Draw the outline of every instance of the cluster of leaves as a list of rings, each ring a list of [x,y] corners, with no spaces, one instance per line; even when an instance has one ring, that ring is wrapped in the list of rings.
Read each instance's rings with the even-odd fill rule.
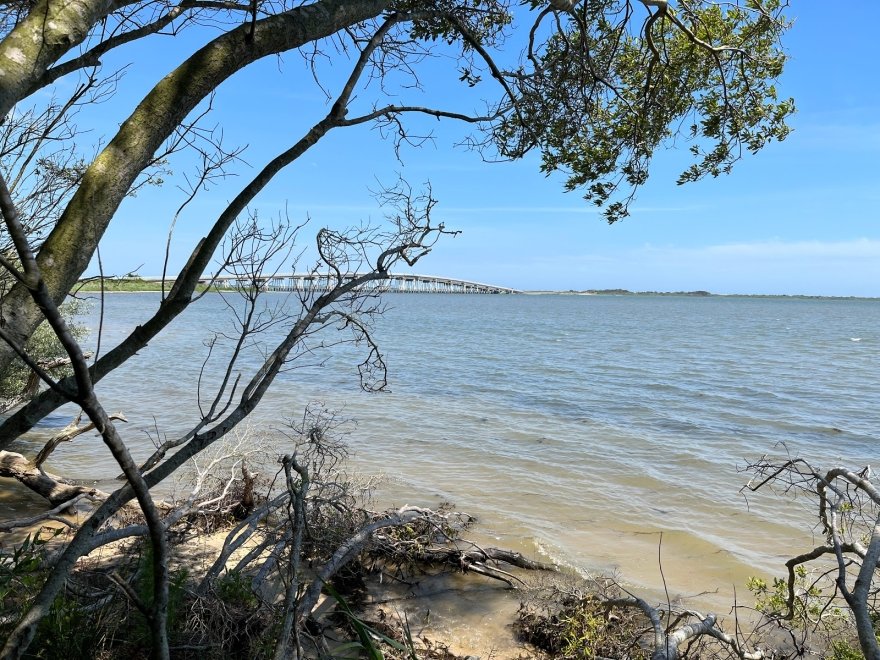
[[[378,609],[378,620],[368,620],[352,611],[340,595],[330,592],[332,597],[337,601],[338,608],[358,637],[358,641],[350,643],[348,649],[358,655],[348,657],[366,657],[379,660],[462,660],[461,656],[454,654],[446,644],[432,640],[425,636],[414,635],[408,618],[397,615],[390,616],[382,609]],[[337,654],[341,649],[336,649]]]
[[[864,660],[865,656],[860,649],[858,638],[854,632],[850,630],[844,635],[840,635],[836,638],[829,640],[825,656],[827,660]],[[880,642],[880,618],[874,616],[874,629],[878,642]]]
[[[747,582],[747,587],[755,596],[755,609],[765,615],[774,617],[787,616],[797,625],[802,625],[808,621],[817,621],[827,615],[838,621],[845,616],[839,607],[828,607],[827,598],[823,598],[823,589],[815,582],[808,581],[809,574],[806,568],[801,565],[794,568],[796,577],[794,611],[788,615],[788,584],[786,580],[778,577],[773,579],[771,584],[762,578],[750,577]]]
[[[356,639],[335,649],[335,655],[341,659],[366,657],[370,660],[385,660],[386,655],[383,651],[383,647],[390,649],[393,657],[408,660],[419,660],[409,626],[405,625],[403,631],[403,639],[397,639],[398,635],[388,635],[366,622],[354,612],[345,598],[330,585],[326,585],[325,589],[337,605],[337,610],[344,621],[355,634]]]
[[[215,583],[214,590],[219,599],[231,605],[236,605],[247,608],[251,608],[256,606],[258,602],[251,588],[250,582],[242,572],[233,570],[226,573]]]
[[[135,589],[141,603],[147,604],[152,602],[154,598],[153,554],[152,545],[148,542],[141,544],[141,549],[132,578],[135,583]],[[179,630],[182,626],[185,604],[185,588],[189,574],[187,569],[183,568],[172,573],[169,583],[169,592],[167,613],[169,631]],[[134,635],[133,641],[137,645],[148,645],[150,638],[149,624],[143,613],[135,609],[132,613],[135,622],[132,628]]]
[[[46,545],[58,532],[46,534],[41,530],[27,536],[20,544],[12,548],[11,551],[0,554],[0,636],[6,635],[9,625],[17,621],[19,610],[23,607],[25,597],[40,586],[45,576],[43,569],[43,554]]]
[[[465,37],[464,50],[469,50],[476,43],[487,45],[495,44],[503,39],[505,28],[513,22],[508,0],[468,0],[464,2],[457,0],[439,0],[431,4],[431,10],[426,13],[424,4],[414,0],[398,0],[394,5],[395,10],[406,13],[414,13],[420,17],[410,23],[409,36],[415,40],[431,42],[442,41],[451,44]]]
[[[494,137],[502,154],[515,159],[534,147],[540,148],[543,172],[561,171],[567,175],[566,190],[585,190],[584,198],[602,207],[609,223],[626,217],[634,189],[646,182],[652,153],[679,132],[679,126],[690,126],[691,150],[697,161],[679,177],[679,184],[728,172],[745,150],[755,152],[770,140],[783,140],[790,131],[785,122],[794,109],[792,100],[780,100],[773,82],[781,73],[785,58],[778,41],[785,25],[778,0],[750,3],[746,8],[734,3],[680,3],[680,16],[664,3],[646,21],[640,35],[633,29],[631,4],[612,0],[593,0],[579,4],[542,47],[530,47],[528,64],[514,73],[516,97]],[[629,197],[609,202],[623,184],[630,190]]]
[[[20,359],[15,359],[9,368],[0,373],[0,399],[10,399],[36,394],[36,388],[39,384],[33,371]],[[39,364],[46,364],[58,358],[66,357],[66,353],[57,336],[47,322],[43,322],[32,335],[25,346],[26,353]],[[76,317],[87,312],[88,303],[83,300],[71,298],[61,308],[61,312],[73,335],[78,341],[88,334],[87,327],[76,322]],[[68,365],[52,369],[52,374],[59,379],[71,374],[72,370]]]
[[[828,594],[818,583],[824,576],[811,574],[804,565],[794,567],[795,582],[793,608],[789,608],[788,582],[781,578],[773,578],[772,583],[754,576],[748,579],[747,588],[755,597],[755,609],[772,620],[785,622],[785,626],[797,630],[820,634],[818,645],[826,649],[826,657],[830,660],[854,660],[863,658],[849,611],[839,606],[833,596]],[[874,618],[880,640],[880,614]]]

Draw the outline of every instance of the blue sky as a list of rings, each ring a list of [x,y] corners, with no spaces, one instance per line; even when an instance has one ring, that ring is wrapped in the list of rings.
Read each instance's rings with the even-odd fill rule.
[[[795,2],[789,14],[796,21],[785,42],[791,58],[779,87],[782,95],[795,97],[798,109],[790,138],[740,162],[729,176],[679,187],[674,182],[689,160],[685,151],[667,151],[656,155],[650,181],[638,194],[631,217],[610,227],[577,193],[564,193],[559,177],[543,177],[534,158],[515,163],[485,164],[476,153],[453,146],[468,134],[468,127],[431,121],[420,124],[435,132],[435,140],[417,149],[405,147],[398,162],[389,141],[369,127],[342,130],[327,137],[267,188],[253,206],[266,218],[286,209],[292,221],[311,217],[311,235],[322,225],[340,226],[382,217],[368,191],[403,174],[413,185],[429,181],[439,202],[434,217],[463,233],[443,242],[416,268],[417,272],[462,278],[526,289],[625,288],[635,290],[708,290],[719,293],[773,293],[880,296],[880,80],[873,51],[872,4],[861,0],[847,4],[847,11],[831,11],[819,2]],[[220,89],[214,105],[228,146],[248,145],[238,175],[206,191],[181,215],[175,235],[171,267],[178,267],[220,209],[264,162],[291,143],[326,111],[325,101],[302,62],[292,55],[264,62],[239,75]],[[101,246],[105,270],[119,274],[138,268],[146,276],[160,273],[166,233],[181,195],[171,182],[161,189],[148,189],[124,204]],[[136,61],[121,84],[118,100],[105,105],[95,129],[101,131],[119,123],[148,84],[183,58],[186,43],[155,39],[139,46],[125,57]],[[453,70],[431,63],[423,77],[425,95],[412,91],[414,102],[442,100],[458,107],[476,107],[481,88],[465,93]],[[323,74],[330,85],[343,70],[324,64]],[[187,162],[174,163],[176,173],[186,171]]]

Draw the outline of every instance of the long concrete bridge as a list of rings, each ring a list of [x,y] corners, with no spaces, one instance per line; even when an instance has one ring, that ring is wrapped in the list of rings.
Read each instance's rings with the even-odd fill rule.
[[[364,285],[382,292],[421,293],[504,294],[520,293],[516,289],[489,284],[451,278],[424,275],[391,273],[388,279],[376,280]],[[260,280],[262,288],[269,291],[327,291],[337,284],[335,276],[324,273],[292,273],[290,274],[277,274]],[[234,288],[241,285],[248,285],[251,281],[229,276],[215,277],[214,284],[220,288]],[[354,273],[343,275],[344,280],[349,281],[358,276]]]

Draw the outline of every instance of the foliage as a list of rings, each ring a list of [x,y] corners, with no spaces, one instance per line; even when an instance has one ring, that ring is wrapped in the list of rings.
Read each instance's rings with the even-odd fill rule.
[[[55,600],[48,616],[41,621],[30,651],[33,657],[57,660],[90,660],[95,657],[95,650],[109,646],[107,635],[121,632],[117,621],[110,616],[110,608],[99,603],[97,608],[93,608],[94,603],[84,603],[80,598],[64,593]]]
[[[152,604],[155,598],[154,589],[154,552],[150,543],[146,541],[143,546],[135,572],[135,590],[142,605],[148,607]],[[172,572],[169,581],[169,593],[167,609],[169,631],[175,631],[183,625],[182,617],[184,608],[185,589],[189,575],[187,568],[183,568]],[[148,622],[142,611],[135,609],[134,614],[136,623],[134,627],[136,639],[141,639],[143,644],[148,644],[150,639]]]
[[[830,655],[826,656],[828,660],[864,660],[864,656],[859,649],[850,642],[840,640],[836,640],[831,643],[831,651]]]
[[[408,644],[404,644],[380,632],[366,623],[355,614],[343,596],[328,583],[324,588],[336,603],[340,612],[356,634],[357,640],[344,645],[336,649],[336,655],[341,658],[352,657],[358,658],[365,657],[371,660],[385,660],[381,645],[387,645],[392,649],[406,653],[408,660],[419,660],[407,625],[406,630]],[[347,656],[350,652],[355,652],[355,656]]]
[[[793,612],[788,613],[788,581],[777,577],[772,579],[772,585],[762,578],[750,577],[747,582],[747,589],[755,595],[755,610],[772,617],[785,616],[799,627],[823,620],[826,626],[831,628],[847,619],[840,607],[828,607],[828,600],[819,584],[820,579],[812,579],[804,565],[794,567],[795,581],[795,598]]]
[[[106,277],[102,279],[94,279],[90,278],[77,284],[75,288],[75,293],[95,293],[102,292],[106,293],[123,292],[160,292],[164,289],[161,281],[147,280],[137,277]],[[199,284],[196,288],[197,293],[208,290],[217,291],[217,287],[210,287],[205,284]],[[167,281],[163,286],[166,293],[173,285],[174,281]]]
[[[15,623],[30,595],[38,588],[45,576],[43,557],[46,544],[58,535],[61,530],[47,530],[42,528],[31,534],[27,535],[20,544],[13,546],[11,552],[0,553],[0,634],[4,634],[11,624]]]
[[[831,639],[829,645],[829,651],[826,655],[827,660],[864,660],[865,657],[860,648],[858,638],[854,631],[850,628],[844,634],[840,634],[835,638]],[[874,623],[875,637],[880,644],[880,613],[875,612],[872,618]]]
[[[17,357],[8,368],[0,373],[0,399],[11,399],[23,396],[27,397],[35,395],[39,382],[34,380],[35,376],[30,368]],[[45,365],[58,358],[66,357],[66,352],[48,322],[44,322],[39,325],[26,344],[25,349],[29,356],[39,364]],[[87,313],[89,302],[75,298],[69,298],[61,308],[62,316],[76,339],[80,340],[88,335],[88,328],[77,321],[77,316]],[[73,369],[68,365],[54,368],[50,371],[56,378],[62,378],[71,374]]]
[[[873,658],[880,652],[880,638],[878,634],[879,601],[875,583],[878,573],[878,558],[880,554],[880,529],[877,525],[880,500],[877,477],[869,466],[857,471],[839,467],[823,471],[801,458],[789,456],[784,460],[776,460],[765,456],[748,467],[755,475],[746,487],[752,491],[771,488],[792,496],[802,496],[813,501],[823,539],[813,548],[786,561],[788,576],[784,579],[775,579],[771,587],[764,580],[750,579],[749,587],[757,596],[757,607],[772,620],[782,622],[794,630],[804,630],[803,636],[817,632],[827,640],[826,646],[836,655],[847,657],[849,639],[857,639],[863,653]]]
[[[161,282],[150,281],[135,277],[108,278],[99,279],[88,279],[78,284],[76,288],[76,292],[115,292],[119,291],[124,292],[136,292],[145,291],[150,292],[161,291]],[[166,285],[166,289],[171,287]]]
[[[107,607],[93,607],[91,613],[86,612],[81,601],[71,593],[62,592],[54,601],[48,615],[40,623],[30,650],[32,657],[59,659],[80,659],[93,658],[94,650],[103,646],[108,628],[105,622],[100,622],[107,612]],[[61,536],[62,528],[42,528],[26,536],[22,542],[14,546],[11,551],[0,556],[0,635],[5,634],[25,610],[29,600],[40,586],[47,572],[44,561],[46,550]]]
[[[231,605],[247,608],[253,608],[258,604],[258,600],[254,594],[249,580],[241,571],[233,570],[228,571],[215,583],[214,588],[217,597],[224,602]]]
[[[684,137],[692,142],[690,150],[696,161],[679,176],[679,184],[728,173],[745,150],[754,153],[771,140],[783,140],[790,132],[785,120],[795,110],[792,99],[780,100],[774,82],[781,73],[785,58],[777,39],[787,24],[781,14],[783,3],[777,0],[751,4],[681,3],[674,9],[662,1],[639,33],[627,29],[628,8],[613,0],[595,0],[574,5],[567,29],[557,30],[541,47],[530,48],[529,59],[534,71],[522,67],[516,79],[516,112],[509,112],[494,131],[502,153],[514,158],[540,144],[543,172],[561,171],[567,175],[566,190],[583,190],[585,199],[605,208],[605,218],[612,223],[628,215],[628,206],[635,189],[646,182],[653,153],[674,138],[680,124],[689,127]]]
[[[823,575],[812,575],[804,565],[797,565],[793,571],[795,578],[793,608],[789,609],[789,585],[786,579],[775,577],[770,584],[762,578],[750,577],[746,586],[755,597],[755,609],[772,621],[778,621],[793,634],[798,633],[805,639],[809,636],[815,636],[814,645],[828,649],[826,657],[830,660],[856,660],[864,657],[858,647],[857,637],[848,610],[839,606],[833,596],[827,595],[826,590],[834,591],[833,584]],[[818,585],[824,578],[826,589]]]

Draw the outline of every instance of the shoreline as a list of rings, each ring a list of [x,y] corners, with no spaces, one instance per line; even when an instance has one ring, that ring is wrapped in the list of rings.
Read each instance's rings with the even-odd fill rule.
[[[841,301],[880,301],[880,296],[857,296],[802,294],[723,293],[715,293],[701,290],[691,291],[632,291],[624,289],[608,289],[602,290],[590,289],[578,290],[571,289],[567,290],[524,290],[508,295],[539,296],[625,297],[634,298],[662,297],[681,298],[763,299],[782,300],[818,300]],[[105,286],[103,294],[130,293],[163,293],[159,286],[144,288],[141,282],[119,286]],[[100,294],[102,289],[93,285],[86,285],[77,290],[77,294]],[[222,293],[221,288],[198,285],[196,289],[197,293]],[[381,295],[404,293],[409,296],[421,292],[406,292],[388,291]],[[173,285],[173,279],[165,290],[167,294]],[[448,295],[474,295],[472,294],[444,294]],[[235,291],[229,288],[230,293]]]
[[[564,591],[591,590],[592,584],[612,580],[628,593],[633,592],[653,606],[664,608],[669,596],[630,584],[616,576],[584,575],[561,568],[554,572],[530,571],[506,565],[505,573],[520,583],[514,589],[466,569],[426,567],[415,569],[409,580],[395,578],[389,567],[374,567],[363,574],[363,594],[351,593],[351,609],[362,622],[369,626],[385,623],[390,627],[410,628],[420,648],[446,651],[448,660],[549,660],[550,656],[517,634],[517,622],[523,607],[534,607],[541,592],[557,587]],[[228,534],[234,528],[230,527],[197,536],[178,548],[172,560],[172,571],[199,575],[218,555]],[[333,617],[333,597],[323,593],[315,610],[317,620],[322,621],[330,645],[351,643],[351,633],[343,631]],[[673,608],[689,611],[695,609],[716,616],[722,626],[736,617],[736,625],[756,623],[759,618],[731,614],[725,610],[704,609],[696,598],[672,595]],[[132,554],[131,539],[124,539],[101,547],[78,560],[87,566],[95,562],[109,562]],[[50,545],[59,542],[71,531],[59,522],[49,520],[16,531],[23,538],[41,530],[58,530],[58,540],[49,538]],[[254,546],[251,540],[227,558],[227,571]],[[462,539],[468,544],[481,537],[479,525]],[[271,592],[281,584],[274,581],[266,588]],[[67,513],[64,518],[78,518]]]

